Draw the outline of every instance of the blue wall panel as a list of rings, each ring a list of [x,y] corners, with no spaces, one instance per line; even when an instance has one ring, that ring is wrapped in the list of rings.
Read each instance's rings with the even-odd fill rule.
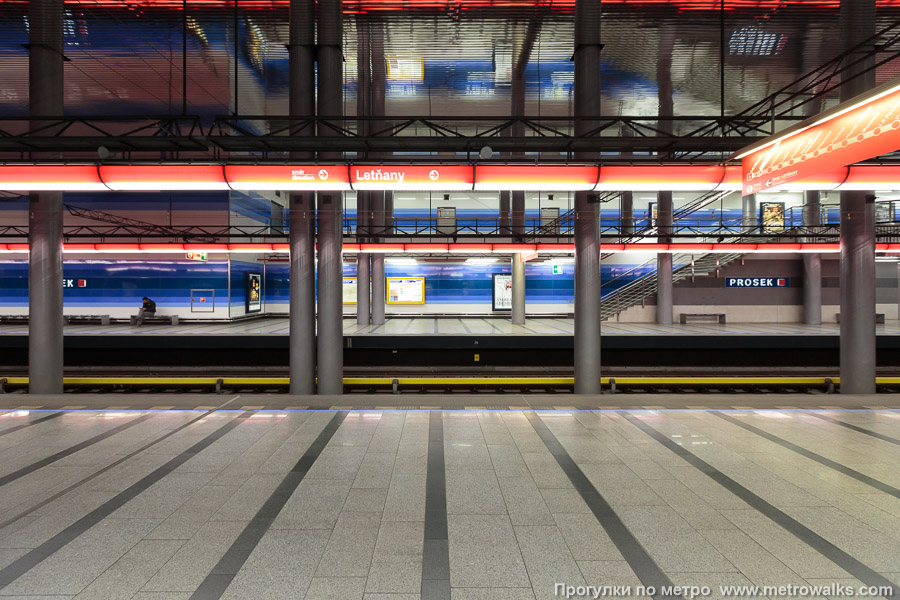
[[[229,296],[228,283],[228,263],[224,261],[197,262],[193,261],[107,260],[66,260],[64,267],[64,277],[73,281],[74,288],[64,287],[64,304],[69,307],[87,306],[138,307],[142,296],[152,297],[161,308],[190,308],[190,289],[214,289],[218,301],[224,304]],[[510,266],[506,263],[478,264],[446,263],[407,265],[387,262],[385,269],[387,277],[425,277],[426,303],[465,304],[491,304],[492,274],[497,273],[510,273]],[[562,262],[562,273],[553,274],[553,262],[526,264],[526,299],[528,303],[553,304],[570,304],[574,296],[574,263]],[[246,272],[264,273],[264,302],[268,304],[287,304],[289,300],[288,262],[264,264],[247,261],[231,260],[231,304],[235,308],[244,306]],[[0,306],[28,306],[28,269],[26,261],[0,261]],[[637,265],[602,265],[601,278],[605,283],[633,269]],[[653,270],[653,266],[645,266],[632,272],[603,291],[605,295],[636,277]],[[343,276],[355,276],[355,265],[344,265]],[[79,279],[86,280],[85,288],[76,287]]]
[[[64,279],[72,280],[75,287],[64,287],[64,305],[68,307],[89,306],[130,307],[138,308],[144,295],[156,301],[159,308],[175,308],[190,307],[190,289],[215,289],[217,298],[228,298],[228,273],[227,262],[150,261],[142,260],[66,260],[64,264]],[[0,261],[0,306],[28,306],[28,264],[23,261]],[[85,280],[86,287],[77,287],[78,280]]]

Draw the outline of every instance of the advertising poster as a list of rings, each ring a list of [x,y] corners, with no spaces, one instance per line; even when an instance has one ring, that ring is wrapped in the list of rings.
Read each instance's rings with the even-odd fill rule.
[[[260,312],[261,308],[261,273],[246,273],[246,313],[253,313]]]
[[[764,202],[760,204],[760,224],[762,232],[767,233],[784,231],[785,227],[785,204],[778,202]]]
[[[505,274],[493,273],[493,280],[492,310],[496,311],[511,310],[512,304],[512,274]]]
[[[344,277],[342,289],[343,304],[357,304],[357,277]]]
[[[387,280],[387,304],[425,304],[425,277],[413,277],[405,278],[389,277]]]

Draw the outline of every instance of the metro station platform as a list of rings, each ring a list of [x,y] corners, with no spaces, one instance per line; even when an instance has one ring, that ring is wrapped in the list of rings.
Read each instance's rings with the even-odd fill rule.
[[[638,586],[697,586],[698,598],[771,597],[760,590],[724,591],[720,586],[853,586],[866,586],[870,598],[890,597],[900,585],[900,413],[896,410],[556,410],[464,411],[354,410],[260,410],[261,397],[229,397],[217,406],[187,410],[10,410],[22,397],[0,400],[0,578],[0,598],[179,600],[286,600],[532,600],[569,597],[592,586],[618,586],[620,598],[649,598]],[[838,598],[833,588],[805,592],[811,598]],[[779,398],[785,405],[810,401],[808,396]],[[156,404],[172,403],[171,396],[155,396]]]
[[[524,325],[513,325],[508,318],[484,317],[464,317],[392,316],[382,325],[359,325],[354,318],[344,317],[343,328],[345,336],[448,336],[468,335],[489,336],[493,335],[510,336],[572,336],[574,331],[574,319],[570,317],[529,317]],[[649,323],[630,323],[610,321],[601,324],[602,335],[607,336],[698,336],[839,336],[839,324],[808,325],[796,323],[700,323],[661,325]],[[168,336],[182,336],[289,335],[288,317],[266,317],[228,322],[186,322],[174,327],[163,324],[148,324],[140,328],[116,323],[106,326],[87,324],[66,325],[64,334],[73,336],[96,335]],[[900,336],[900,321],[890,320],[876,328],[877,335]],[[0,335],[27,335],[27,324],[0,324]]]
[[[344,372],[375,372],[392,376],[424,369],[476,374],[491,370],[524,370],[530,374],[571,372],[574,347],[572,318],[531,318],[523,325],[512,325],[508,319],[487,317],[392,317],[382,326],[359,326],[353,318],[344,319]],[[780,323],[678,324],[668,325],[604,322],[601,363],[607,376],[631,373],[759,373],[766,375],[814,372],[819,375],[836,376],[839,362],[839,327],[836,323],[814,326]],[[71,369],[94,372],[112,369],[152,370],[159,373],[195,370],[214,364],[220,373],[251,373],[261,369],[284,369],[288,363],[289,324],[287,317],[271,317],[222,323],[147,324],[137,329],[126,324],[65,326],[65,364]],[[3,376],[24,370],[27,361],[28,325],[0,324],[0,366],[9,367]],[[877,326],[877,360],[883,374],[895,374],[900,364],[900,321]]]

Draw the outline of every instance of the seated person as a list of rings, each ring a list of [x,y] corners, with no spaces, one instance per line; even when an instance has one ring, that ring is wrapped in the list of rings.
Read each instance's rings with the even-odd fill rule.
[[[144,317],[151,317],[155,315],[156,309],[156,303],[147,297],[143,297],[143,303],[137,315],[136,326],[141,327]]]

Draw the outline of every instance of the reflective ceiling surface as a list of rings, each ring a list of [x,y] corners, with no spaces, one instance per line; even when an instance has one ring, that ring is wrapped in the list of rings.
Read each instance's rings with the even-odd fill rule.
[[[187,73],[187,114],[207,115],[285,115],[288,111],[288,0],[102,1],[65,3],[66,111],[73,115],[179,114],[183,104],[183,65]],[[837,0],[780,1],[753,0],[620,0],[602,2],[603,59],[596,68],[603,85],[603,115],[657,115],[660,84],[673,87],[675,115],[733,115],[831,58],[839,49]],[[356,115],[357,43],[360,31],[383,33],[387,73],[386,108],[388,115],[510,115],[513,65],[524,57],[526,116],[566,116],[572,114],[574,0],[459,0],[362,0],[344,3],[345,115]],[[4,81],[0,89],[0,114],[8,116],[27,113],[27,2],[0,2],[0,62]],[[878,27],[900,20],[900,0],[880,0]],[[878,82],[900,75],[896,66],[879,68]],[[187,28],[183,30],[183,6],[187,7]],[[534,33],[533,45],[524,43]]]

